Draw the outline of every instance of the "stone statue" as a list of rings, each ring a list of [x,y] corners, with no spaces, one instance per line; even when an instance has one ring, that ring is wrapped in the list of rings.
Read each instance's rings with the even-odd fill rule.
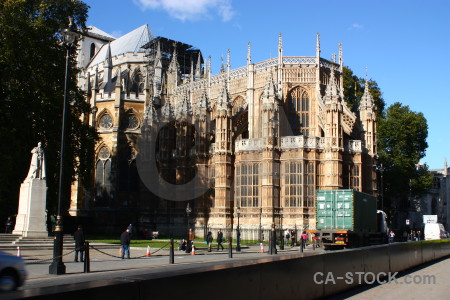
[[[45,162],[44,151],[40,141],[37,146],[31,151],[32,155],[30,167],[27,177],[21,185],[20,189],[18,213],[16,218],[16,222],[13,234],[18,234],[23,236],[21,237],[48,237],[46,222],[46,200],[47,190],[46,183]]]
[[[32,152],[32,157],[29,171],[26,180],[31,179],[44,179],[46,178],[45,167],[45,161],[44,150],[42,147],[42,145],[40,141],[37,146],[32,149],[31,154]]]

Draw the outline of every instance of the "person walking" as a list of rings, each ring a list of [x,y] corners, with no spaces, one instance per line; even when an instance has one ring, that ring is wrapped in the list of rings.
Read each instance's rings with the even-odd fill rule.
[[[296,235],[297,233],[295,229],[292,229],[290,234],[291,240],[291,247],[294,247],[296,238]]]
[[[84,260],[84,253],[85,239],[84,234],[82,228],[82,226],[78,226],[77,229],[74,234],[75,246],[75,254],[74,261],[76,262],[80,261],[78,259],[79,256],[82,263]]]
[[[389,243],[393,243],[395,238],[395,233],[391,230],[389,234]]]
[[[303,231],[302,235],[301,236],[303,245],[302,245],[305,250],[306,247],[306,243],[308,239],[308,234],[307,236],[306,231]]]
[[[288,245],[290,240],[290,230],[288,229],[286,229],[284,233],[285,244]]]
[[[221,229],[218,230],[217,239],[217,243],[218,243],[217,247],[217,251],[219,251],[219,247],[222,249],[220,250],[224,250],[224,248],[222,244],[223,240],[223,234],[221,230]]]
[[[120,238],[121,246],[121,259],[124,259],[125,252],[127,252],[127,259],[130,259],[130,252],[129,248],[130,242],[130,233],[128,228],[121,234]]]
[[[207,233],[206,240],[208,247],[208,252],[211,252],[212,250],[212,245],[213,239],[211,231],[210,231]]]
[[[13,223],[11,217],[8,217],[6,222],[5,225],[5,233],[11,233],[12,231]]]

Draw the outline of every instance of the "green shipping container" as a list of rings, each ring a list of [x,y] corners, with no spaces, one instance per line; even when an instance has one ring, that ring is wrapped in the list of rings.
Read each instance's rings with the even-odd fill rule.
[[[316,195],[316,228],[319,230],[343,230],[369,232],[377,232],[377,201],[375,196],[348,189],[341,190],[317,190]]]

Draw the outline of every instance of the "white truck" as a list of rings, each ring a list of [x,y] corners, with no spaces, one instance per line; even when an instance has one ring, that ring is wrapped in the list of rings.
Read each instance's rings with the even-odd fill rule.
[[[445,238],[447,237],[445,229],[443,225],[439,223],[427,223],[426,225],[425,223],[424,234],[425,240],[435,240]]]

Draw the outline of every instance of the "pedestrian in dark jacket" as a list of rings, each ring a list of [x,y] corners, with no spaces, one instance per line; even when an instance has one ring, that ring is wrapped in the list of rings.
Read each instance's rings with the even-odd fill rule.
[[[83,258],[85,241],[84,232],[83,234],[82,226],[78,226],[77,231],[76,230],[74,234],[75,246],[75,256],[74,261],[77,262],[78,262],[78,257],[80,257],[80,261],[83,262],[84,260]]]
[[[219,229],[217,237],[217,244],[218,242],[217,249],[218,252],[219,248],[220,246],[222,251],[223,249],[224,251],[224,248],[222,244],[223,240],[223,234],[221,230],[222,229]]]
[[[208,252],[211,252],[212,248],[212,244],[213,240],[212,234],[210,231],[207,233],[206,240],[208,247]]]
[[[5,225],[5,233],[11,233],[12,231],[13,223],[11,217],[8,217],[6,222]]]
[[[121,234],[120,238],[121,246],[121,259],[124,259],[125,251],[127,254],[127,258],[130,259],[130,252],[129,248],[130,242],[130,234],[129,229],[127,229]]]

